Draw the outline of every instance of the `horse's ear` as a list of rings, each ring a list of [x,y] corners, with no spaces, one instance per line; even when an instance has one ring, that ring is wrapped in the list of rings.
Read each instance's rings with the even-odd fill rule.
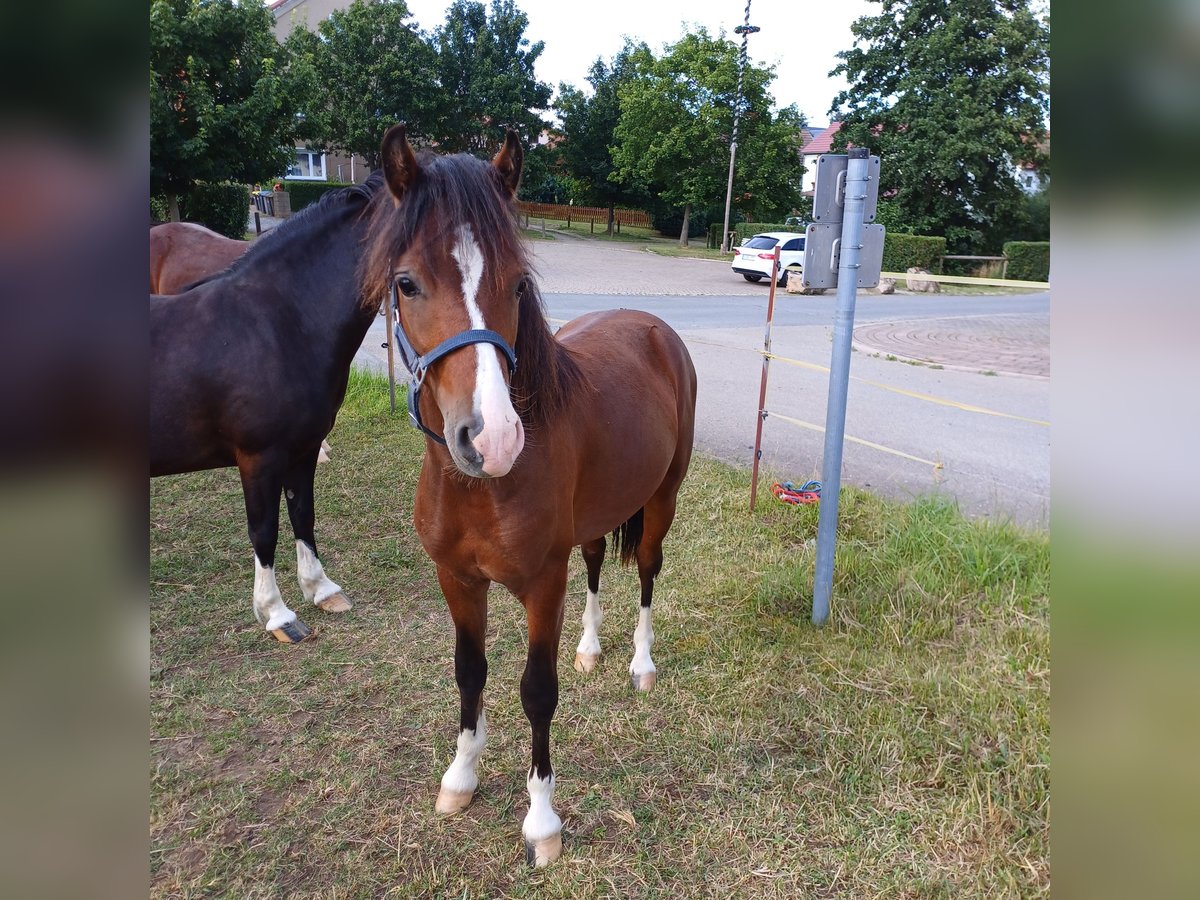
[[[507,129],[504,145],[491,162],[500,173],[503,182],[510,194],[515,196],[518,189],[522,171],[524,151],[517,133],[511,129]]]
[[[393,198],[398,202],[419,176],[419,165],[406,135],[406,125],[401,123],[391,127],[384,136],[381,147],[381,153],[384,176]]]

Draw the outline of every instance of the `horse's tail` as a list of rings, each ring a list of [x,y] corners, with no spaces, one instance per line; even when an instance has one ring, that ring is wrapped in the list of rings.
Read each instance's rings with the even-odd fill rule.
[[[633,558],[638,548],[643,534],[644,514],[644,508],[640,508],[628,520],[613,530],[614,543],[613,548],[615,554],[619,554],[622,565],[628,565]]]

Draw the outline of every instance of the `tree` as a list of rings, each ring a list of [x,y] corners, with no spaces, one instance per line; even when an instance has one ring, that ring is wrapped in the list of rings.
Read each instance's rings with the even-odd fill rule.
[[[637,54],[634,75],[619,84],[620,119],[611,156],[617,170],[612,177],[629,187],[644,187],[683,211],[680,245],[687,247],[691,209],[712,207],[723,201],[726,185],[734,103],[737,92],[739,48],[721,35],[713,38],[702,27],[667,48],[662,59]],[[802,165],[796,142],[801,119],[793,108],[779,119],[770,112],[770,96],[766,90],[774,70],[747,65],[743,82],[741,131],[746,153],[739,152],[735,177],[741,185],[753,180],[753,190],[743,190],[742,203],[769,202],[784,210],[798,202]]]
[[[841,62],[831,74],[845,75],[851,86],[835,98],[831,114],[843,122],[834,147],[867,146],[881,157],[881,196],[895,200],[902,218],[919,234],[943,234],[952,253],[996,249],[1019,218],[1024,196],[1014,178],[1014,163],[1039,162],[1048,105],[1048,25],[1031,11],[1029,0],[881,0],[881,14],[861,18],[852,25],[856,48],[838,54]]]
[[[440,149],[449,152],[493,153],[502,144],[506,128],[516,129],[528,146],[548,124],[532,110],[548,109],[552,88],[536,79],[533,66],[545,47],[541,41],[532,44],[523,36],[529,19],[511,0],[492,0],[490,12],[481,1],[457,0],[448,8],[445,23],[435,31],[433,42],[436,53],[437,78],[444,101],[435,136]]]
[[[362,156],[372,168],[379,168],[382,137],[391,124],[406,122],[410,140],[432,140],[440,101],[436,90],[436,54],[414,25],[407,22],[411,15],[404,0],[355,0],[347,9],[335,11],[319,25],[316,34],[298,26],[287,39],[287,47],[294,57],[308,61],[321,90],[307,110],[301,133],[317,147]]]
[[[225,0],[153,0],[150,9],[150,153],[152,192],[166,194],[171,219],[179,219],[178,197],[191,191],[197,181],[267,181],[285,171],[291,159],[301,84],[289,70],[289,58],[272,35],[272,16],[260,3]]]
[[[616,169],[610,149],[615,142],[615,132],[620,120],[619,90],[622,83],[636,74],[635,58],[650,59],[650,52],[645,44],[635,45],[629,40],[608,66],[599,58],[593,63],[587,79],[594,91],[591,96],[569,84],[561,85],[555,107],[561,117],[563,134],[562,157],[565,171],[578,184],[582,203],[607,207],[607,234],[613,234],[615,206],[642,204],[646,198],[636,185],[628,186],[612,179]]]

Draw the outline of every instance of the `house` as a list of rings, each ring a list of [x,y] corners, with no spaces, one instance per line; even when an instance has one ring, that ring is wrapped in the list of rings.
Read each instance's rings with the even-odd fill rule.
[[[841,122],[831,122],[829,126],[824,128],[807,127],[801,131],[802,142],[800,151],[805,168],[801,183],[801,191],[804,196],[813,196],[815,185],[818,158],[822,153],[832,153],[832,140],[841,128]]]
[[[298,142],[296,147],[294,161],[284,177],[299,181],[325,181],[363,183],[370,174],[370,168],[362,157],[326,153]],[[332,12],[349,7],[351,0],[270,0],[268,7],[275,19],[274,32],[276,39],[282,43],[296,26],[302,26],[313,32]]]
[[[840,130],[842,122],[833,122],[825,129],[807,127],[801,130],[802,145],[800,150],[805,168],[801,184],[801,188],[803,196],[812,196],[815,188],[817,158],[822,154],[833,152],[832,147],[833,138]],[[1045,185],[1047,178],[1032,164],[1013,165],[1013,173],[1017,182],[1026,193],[1033,194],[1041,190]],[[1049,135],[1038,149],[1048,156],[1049,152]]]

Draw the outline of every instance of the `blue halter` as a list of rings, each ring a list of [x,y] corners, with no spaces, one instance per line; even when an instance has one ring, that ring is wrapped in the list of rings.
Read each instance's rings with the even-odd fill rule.
[[[419,409],[419,394],[429,368],[439,359],[462,347],[480,343],[489,343],[499,348],[507,360],[510,379],[515,372],[517,363],[514,351],[500,334],[488,329],[472,329],[461,332],[447,339],[422,356],[416,352],[400,323],[398,290],[394,282],[391,288],[392,309],[396,311],[396,323],[394,329],[397,349],[403,362],[413,376],[408,389],[408,405],[410,418],[415,426],[439,444],[446,445],[445,439],[430,429],[423,423]]]

